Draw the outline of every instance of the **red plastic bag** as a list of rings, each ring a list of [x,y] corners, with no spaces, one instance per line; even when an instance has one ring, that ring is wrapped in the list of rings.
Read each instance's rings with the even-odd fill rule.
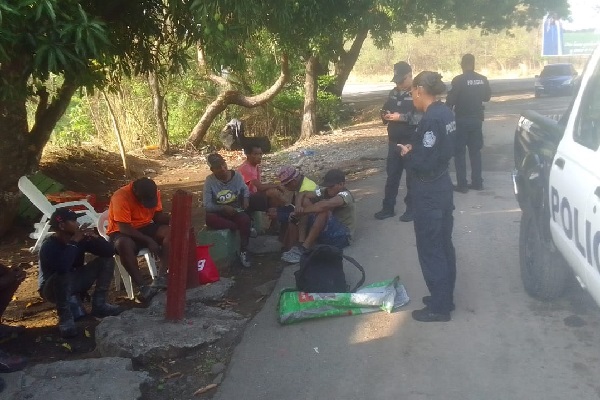
[[[215,282],[220,279],[219,273],[210,255],[209,250],[212,244],[208,245],[197,245],[196,249],[197,267],[199,282],[201,284],[205,284]]]

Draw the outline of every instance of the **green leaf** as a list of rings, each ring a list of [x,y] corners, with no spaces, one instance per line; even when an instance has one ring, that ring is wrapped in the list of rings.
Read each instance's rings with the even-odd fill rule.
[[[53,22],[57,21],[56,20],[56,15],[53,7],[50,1],[46,0],[44,3],[47,13],[50,17]]]

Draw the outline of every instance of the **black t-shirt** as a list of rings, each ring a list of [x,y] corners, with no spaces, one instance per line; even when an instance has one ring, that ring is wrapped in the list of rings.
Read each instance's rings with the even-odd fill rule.
[[[473,71],[467,71],[462,74],[457,76],[452,80],[451,89],[448,93],[446,103],[449,107],[453,109],[457,118],[479,118],[483,121],[483,112],[484,108],[482,103],[490,100],[491,96],[491,91],[487,77]]]

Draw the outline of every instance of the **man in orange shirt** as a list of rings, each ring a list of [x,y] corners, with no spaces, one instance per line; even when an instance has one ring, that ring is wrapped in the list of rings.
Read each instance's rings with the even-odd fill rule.
[[[116,252],[120,257],[124,267],[130,275],[135,285],[139,288],[138,299],[143,302],[149,302],[152,297],[157,294],[158,290],[166,287],[166,277],[169,248],[170,216],[162,211],[162,204],[160,194],[154,181],[145,177],[137,180],[117,190],[111,197],[109,208],[107,233],[114,244]],[[138,267],[137,254],[141,248],[148,248],[152,255],[159,261],[159,275],[151,285],[146,285]]]

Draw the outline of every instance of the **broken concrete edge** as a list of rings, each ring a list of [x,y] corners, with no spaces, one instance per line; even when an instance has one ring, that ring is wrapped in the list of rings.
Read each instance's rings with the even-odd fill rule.
[[[101,392],[103,399],[142,399],[141,385],[149,384],[152,380],[148,372],[135,370],[131,359],[116,357],[108,357],[106,358],[96,358],[40,364],[29,367],[22,371],[2,375],[7,385],[2,394],[2,398],[17,400],[60,400],[73,398],[82,399],[97,399]]]

